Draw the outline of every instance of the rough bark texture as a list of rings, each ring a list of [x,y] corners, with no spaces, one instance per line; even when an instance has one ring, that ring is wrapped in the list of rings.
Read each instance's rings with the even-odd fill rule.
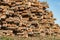
[[[45,2],[41,2],[37,0],[0,0],[0,36],[4,36],[2,35],[9,36],[16,36],[23,37],[27,37],[32,36],[30,37],[40,36],[51,35],[55,35],[56,36],[60,35],[60,28],[58,24],[55,24],[54,20],[56,19],[52,17],[54,16],[53,15],[52,12],[47,10],[47,8],[49,8],[48,4]]]

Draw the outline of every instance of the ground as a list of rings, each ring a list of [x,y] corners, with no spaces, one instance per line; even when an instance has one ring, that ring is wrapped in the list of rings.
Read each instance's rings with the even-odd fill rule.
[[[37,37],[30,37],[26,38],[18,37],[13,37],[7,36],[9,37],[5,36],[1,36],[3,37],[0,37],[0,40],[60,40],[60,38],[58,37],[53,36],[49,36],[41,37],[43,36]]]

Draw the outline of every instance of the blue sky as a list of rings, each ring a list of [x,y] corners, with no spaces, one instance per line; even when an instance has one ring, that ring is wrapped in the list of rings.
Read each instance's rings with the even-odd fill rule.
[[[49,4],[49,10],[51,10],[53,12],[54,18],[58,19],[54,22],[60,25],[60,0],[47,0],[47,3]],[[40,0],[42,1],[46,1],[46,0]]]

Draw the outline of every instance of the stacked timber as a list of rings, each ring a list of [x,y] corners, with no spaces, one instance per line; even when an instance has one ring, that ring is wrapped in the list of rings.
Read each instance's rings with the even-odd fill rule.
[[[57,33],[59,36],[60,32],[60,28],[58,24],[55,24],[54,20],[56,19],[54,18],[53,17],[53,13],[51,11],[45,10],[50,7],[48,5],[46,2],[41,2],[37,0],[0,0],[0,36],[4,36],[2,35],[9,36],[14,36],[25,37],[34,36],[38,36],[42,35],[40,36],[51,35],[56,35],[57,37]]]

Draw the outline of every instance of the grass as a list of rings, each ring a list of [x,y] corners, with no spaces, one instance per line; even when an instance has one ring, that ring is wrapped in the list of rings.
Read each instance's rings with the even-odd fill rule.
[[[60,40],[60,38],[53,36],[49,36],[41,37],[43,36],[37,37],[31,37],[25,38],[19,37],[21,38],[16,37],[12,37],[8,36],[9,37],[5,36],[1,36],[3,37],[0,37],[0,40]]]
[[[2,36],[1,38],[0,36],[0,40],[15,40],[13,38],[9,37]]]

